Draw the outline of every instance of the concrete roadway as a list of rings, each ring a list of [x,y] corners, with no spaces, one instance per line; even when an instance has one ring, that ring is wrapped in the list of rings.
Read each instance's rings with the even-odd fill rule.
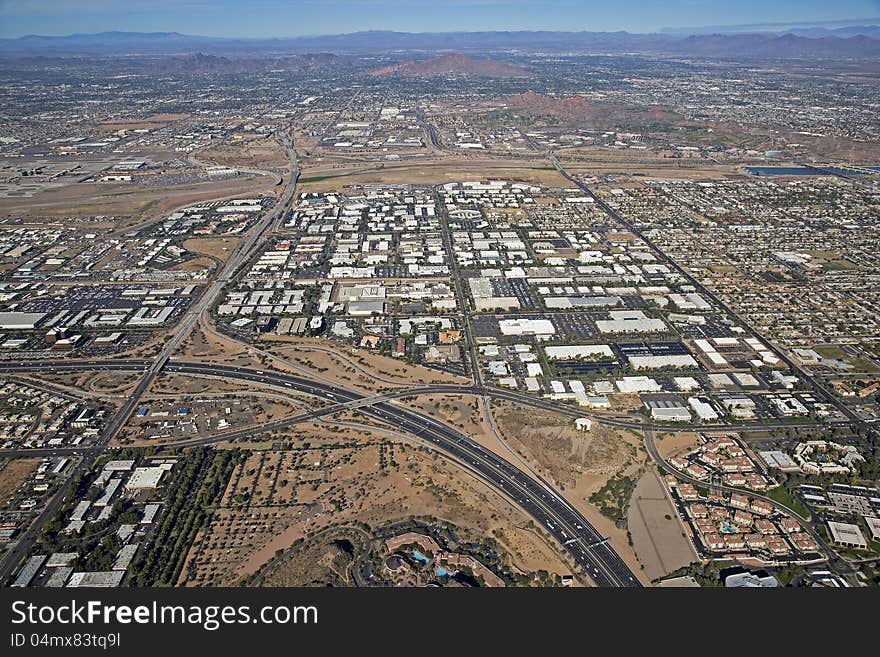
[[[388,402],[394,393],[376,398],[289,374],[210,364],[168,361],[165,371],[193,375],[219,377],[302,392],[334,402],[335,413],[352,405],[360,406],[361,412],[416,437],[450,456],[481,479],[516,503],[557,539],[578,565],[600,586],[637,587],[641,585],[632,572],[603,538],[572,505],[543,480],[530,477],[508,462],[447,425]],[[68,371],[76,369],[142,369],[149,366],[150,361],[101,361],[97,360],[0,364],[0,370],[35,371]],[[271,429],[271,423],[241,431],[236,437],[255,435]],[[473,392],[478,389],[465,386],[461,389]],[[94,447],[96,455],[106,446]],[[326,409],[319,409],[315,416],[323,415]],[[424,387],[426,391],[436,391],[436,387]],[[408,389],[405,394],[410,395],[418,389]],[[233,437],[226,433],[224,439]]]
[[[237,380],[309,394],[334,403],[324,407],[257,426],[176,443],[173,447],[189,447],[249,437],[353,409],[397,427],[433,444],[512,499],[537,520],[565,546],[575,560],[599,583],[607,585],[627,585],[632,575],[616,554],[605,558],[601,564],[590,558],[592,552],[604,546],[594,545],[602,538],[575,509],[539,477],[530,477],[508,462],[451,428],[415,412],[389,403],[397,398],[436,393],[485,395],[575,417],[584,415],[583,410],[517,392],[472,385],[429,385],[393,391],[373,396],[289,374],[219,365],[171,360],[166,363],[165,371],[190,375]],[[0,364],[0,372],[50,372],[96,370],[143,371],[150,366],[151,360],[91,360],[67,361],[25,361]],[[651,431],[707,429],[712,427],[674,426],[656,426],[647,422],[594,416],[599,423],[645,432],[649,455],[662,468],[700,485],[705,485],[670,467],[657,451]],[[87,450],[69,448],[36,450],[0,450],[0,456],[87,455],[103,449],[103,444]],[[732,431],[746,431],[756,426],[720,425],[716,428]],[[787,512],[791,510],[769,498],[764,498],[776,507]],[[793,425],[780,423],[780,429]],[[764,429],[777,425],[759,425]]]
[[[362,413],[391,425],[404,432],[416,436],[449,455],[484,481],[516,503],[557,539],[580,567],[600,586],[635,587],[641,586],[631,570],[578,511],[543,480],[530,477],[508,462],[452,428],[433,419],[385,401],[359,407]],[[173,361],[167,365],[167,371],[193,375],[224,376],[229,379],[292,389],[329,400],[345,406],[363,401],[366,395],[291,375],[236,367]],[[252,434],[265,433],[265,424],[248,430]]]

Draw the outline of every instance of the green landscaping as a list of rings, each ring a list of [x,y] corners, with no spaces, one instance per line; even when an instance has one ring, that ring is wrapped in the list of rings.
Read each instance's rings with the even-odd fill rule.
[[[617,475],[607,481],[604,486],[590,497],[590,501],[597,506],[602,514],[617,523],[625,522],[628,505],[638,480],[625,475]]]
[[[239,450],[219,451],[204,447],[189,452],[176,466],[176,476],[167,494],[162,521],[151,541],[135,564],[133,582],[138,586],[175,586],[190,548],[199,532],[207,525],[214,508],[222,496],[236,463],[243,459],[245,453]]]
[[[780,486],[767,492],[766,496],[786,506],[804,518],[809,518],[811,514],[804,504],[784,486]]]

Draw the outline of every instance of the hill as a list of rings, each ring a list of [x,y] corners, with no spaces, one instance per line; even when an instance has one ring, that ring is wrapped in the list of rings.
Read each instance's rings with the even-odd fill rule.
[[[435,58],[423,61],[410,60],[371,71],[370,75],[381,77],[387,76],[426,77],[441,75],[460,75],[497,78],[504,77],[524,77],[529,73],[522,67],[506,62],[484,59],[476,59],[466,55],[456,53],[452,53]]]

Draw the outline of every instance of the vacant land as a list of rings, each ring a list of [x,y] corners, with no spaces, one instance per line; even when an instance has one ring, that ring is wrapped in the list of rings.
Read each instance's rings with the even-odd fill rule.
[[[198,155],[200,160],[214,164],[255,169],[270,170],[280,168],[286,168],[289,162],[282,146],[272,138],[255,137],[247,139],[229,141],[220,145],[199,151]]]
[[[408,364],[400,360],[371,352],[365,349],[339,347],[325,340],[284,336],[266,336],[257,344],[260,348],[287,361],[300,369],[306,370],[317,378],[375,393],[385,389],[416,384],[467,384],[468,379],[420,366]],[[283,364],[276,363],[277,368],[284,369]]]
[[[300,181],[303,191],[326,191],[338,189],[340,185],[355,185],[373,183],[398,184],[402,183],[423,184],[438,184],[473,179],[506,179],[543,185],[564,187],[570,185],[553,167],[539,160],[534,163],[513,161],[506,159],[441,159],[419,162],[419,164],[354,166],[349,162],[323,162],[316,157],[303,172]]]
[[[619,512],[604,514],[591,498],[610,482],[623,482],[628,479],[637,480],[642,474],[646,457],[641,438],[632,432],[594,424],[591,431],[580,431],[575,428],[573,419],[565,415],[532,409],[525,409],[506,403],[492,405],[492,413],[496,426],[508,445],[533,469],[548,480],[590,521],[602,535],[608,537],[614,548],[637,574],[642,571],[629,542],[624,521],[617,521],[617,517],[625,517],[630,494],[620,496]],[[506,458],[511,459],[511,455],[500,453]]]
[[[174,186],[156,187],[138,187],[126,184],[90,183],[75,184],[39,193],[30,198],[18,200],[3,199],[2,212],[11,215],[27,217],[33,216],[46,219],[106,215],[118,217],[112,226],[119,231],[151,219],[158,219],[175,208],[195,203],[242,195],[270,194],[278,190],[274,186],[274,178],[262,175],[255,175],[214,182],[205,182]]]
[[[0,507],[4,506],[16,492],[22,484],[36,469],[40,463],[40,459],[11,459],[5,461],[0,468]]]
[[[644,568],[645,575],[653,581],[696,561],[697,556],[681,525],[676,512],[666,494],[662,484],[653,469],[645,473],[636,486],[628,510],[628,527],[636,554]]]
[[[193,330],[182,342],[175,353],[175,357],[183,360],[190,359],[195,359],[201,362],[218,363],[243,367],[259,367],[261,364],[257,356],[250,351],[246,346],[215,332],[211,326],[196,325]]]
[[[701,443],[698,434],[691,432],[668,432],[666,433],[658,433],[655,437],[655,444],[660,455],[665,459],[685,453],[694,449]]]
[[[562,562],[558,552],[519,509],[457,466],[424,448],[393,442],[367,431],[337,426],[335,432],[309,433],[301,427],[289,434],[290,450],[256,452],[235,470],[209,527],[196,541],[182,583],[218,585],[233,584],[253,573],[291,543],[334,524],[361,521],[373,525],[414,516],[435,516],[494,537],[510,556],[513,566],[521,570],[545,570],[559,574],[569,573],[569,567]]]
[[[143,130],[156,130],[161,129],[167,126],[171,123],[189,118],[188,114],[161,113],[148,116],[141,119],[137,119],[106,121],[98,124],[99,129],[115,132],[118,131]]]
[[[188,251],[199,254],[203,254],[220,261],[225,262],[231,254],[239,240],[238,238],[222,237],[211,237],[209,238],[193,238],[184,241],[182,245]]]

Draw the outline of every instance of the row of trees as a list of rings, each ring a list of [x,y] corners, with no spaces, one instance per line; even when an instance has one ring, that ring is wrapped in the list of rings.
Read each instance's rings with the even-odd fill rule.
[[[178,471],[167,495],[161,522],[149,545],[142,553],[135,565],[133,583],[138,586],[175,586],[189,551],[199,532],[207,525],[215,506],[219,501],[235,467],[245,456],[240,450],[215,450],[205,447],[188,452],[183,460],[177,465]]]

